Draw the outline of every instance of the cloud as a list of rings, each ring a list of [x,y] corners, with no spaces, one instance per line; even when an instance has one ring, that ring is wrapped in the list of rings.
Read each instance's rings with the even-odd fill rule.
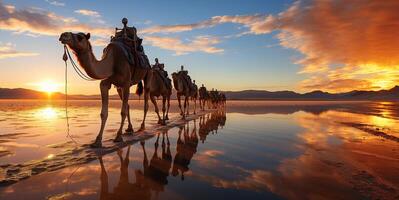
[[[142,30],[139,32],[143,34],[164,33],[174,33],[179,32],[190,31],[196,29],[209,28],[218,25],[226,23],[234,23],[243,25],[249,28],[250,33],[258,34],[262,34],[269,33],[273,28],[273,16],[269,15],[262,15],[256,14],[258,15],[241,15],[231,16],[227,15],[221,16],[215,16],[207,20],[202,21],[195,23],[190,24],[168,25],[163,25],[153,26]]]
[[[76,10],[73,12],[83,15],[93,17],[101,17],[101,15],[96,11],[84,9],[79,9],[81,10]]]
[[[109,39],[99,38],[91,40],[91,44],[94,46],[101,46],[103,47],[109,44]]]
[[[95,26],[87,25],[89,24],[80,23],[74,18],[60,16],[52,12],[45,11],[40,9],[35,9],[31,8],[27,9],[17,9],[13,6],[9,5],[4,5],[0,0],[0,11],[1,15],[0,20],[0,30],[11,31],[17,33],[24,33],[38,35],[58,36],[61,32],[69,31],[90,32],[97,36],[107,38],[113,33],[113,28]]]
[[[15,50],[14,45],[10,43],[4,44],[0,43],[0,59],[11,58],[18,57],[35,56],[39,55],[38,53],[24,52],[19,51]]]
[[[296,50],[303,54],[303,58],[295,62],[303,67],[299,73],[311,74],[311,78],[300,83],[301,87],[307,89],[320,89],[330,91],[345,91],[355,89],[386,89],[393,86],[398,79],[397,76],[386,76],[385,74],[396,74],[399,63],[399,41],[396,36],[399,31],[399,14],[397,10],[399,6],[399,1],[389,1],[356,0],[350,1],[336,0],[338,1],[308,1],[296,2],[289,8],[274,18],[278,33],[277,37],[283,47]]]
[[[274,31],[281,47],[295,50],[303,55],[293,63],[301,66],[299,73],[304,74],[310,77],[299,84],[302,89],[320,89],[334,92],[355,89],[386,89],[394,86],[399,80],[396,72],[399,68],[399,42],[397,35],[399,31],[399,1],[391,0],[382,1],[366,0],[355,0],[351,1],[339,0],[334,1],[330,0],[320,1],[312,0],[296,1],[284,11],[276,15],[259,14],[251,15],[231,15],[215,16],[200,22],[188,24],[153,26],[144,29],[139,32],[144,34],[167,33],[174,33],[209,28],[222,24],[229,23],[242,25],[245,29],[241,33],[223,37],[226,39],[235,38],[251,34],[269,34]],[[348,87],[349,83],[354,85]]]
[[[225,50],[213,46],[221,42],[218,38],[210,36],[197,36],[192,40],[188,42],[183,42],[181,39],[173,37],[166,37],[152,36],[148,35],[143,37],[145,42],[157,47],[168,50],[175,51],[175,55],[183,55],[192,52],[203,52],[211,54],[217,53],[221,53]]]
[[[74,12],[82,15],[87,16],[92,20],[90,21],[96,23],[101,24],[105,24],[105,22],[101,17],[100,13],[96,11],[84,9],[79,9],[81,10],[75,10]]]
[[[65,3],[60,1],[52,0],[45,0],[46,2],[52,5],[57,6],[65,6]]]

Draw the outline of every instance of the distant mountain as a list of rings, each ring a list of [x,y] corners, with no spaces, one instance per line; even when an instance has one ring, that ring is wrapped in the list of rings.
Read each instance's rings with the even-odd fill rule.
[[[41,99],[49,97],[47,93],[33,90],[21,88],[16,88],[12,89],[6,88],[0,88],[0,99]],[[63,96],[61,93],[55,93],[51,96],[58,98],[60,95]]]
[[[350,92],[340,93],[329,93],[318,90],[303,94],[290,91],[279,91],[273,92],[262,90],[227,91],[223,91],[228,99],[239,100],[399,100],[399,86],[396,86],[388,90],[372,91],[363,91],[355,90]],[[18,88],[13,89],[5,88],[0,88],[0,99],[45,99],[49,97],[47,93],[28,89]],[[69,95],[68,99],[100,99],[100,95]],[[50,98],[57,99],[65,98],[64,94],[60,93],[53,93]],[[119,99],[118,95],[110,95],[110,99]],[[131,99],[138,99],[138,96],[132,92]],[[172,95],[172,99],[176,98],[175,90]]]
[[[340,93],[331,93],[325,92],[318,90],[307,93],[302,94],[291,91],[279,91],[273,92],[261,90],[255,90],[233,91],[225,91],[227,99],[234,99],[241,100],[239,99],[256,100],[318,100],[399,100],[399,86],[396,86],[389,90],[371,91],[361,91],[355,90],[350,92]]]

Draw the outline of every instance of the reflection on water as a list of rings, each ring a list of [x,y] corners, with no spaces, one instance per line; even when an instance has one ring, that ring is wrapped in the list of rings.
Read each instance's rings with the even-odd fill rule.
[[[40,109],[35,112],[35,117],[39,119],[43,119],[48,120],[56,119],[56,118],[59,113],[56,113],[60,111],[52,107],[45,107],[47,108]]]
[[[181,126],[159,132],[155,137],[128,146],[110,154],[106,154],[87,164],[66,168],[42,174],[0,189],[0,199],[18,199],[28,194],[33,199],[162,199],[397,199],[399,195],[399,136],[397,103],[356,102],[230,102],[226,111],[220,111],[208,114]],[[92,123],[85,117],[76,117],[74,124],[83,119],[79,126]],[[52,159],[55,154],[46,150],[43,156]],[[63,116],[55,112],[55,121]],[[14,139],[14,143],[23,144],[22,140]],[[11,136],[24,139],[25,135]],[[74,127],[83,130],[87,127]],[[84,107],[89,111],[93,107]]]

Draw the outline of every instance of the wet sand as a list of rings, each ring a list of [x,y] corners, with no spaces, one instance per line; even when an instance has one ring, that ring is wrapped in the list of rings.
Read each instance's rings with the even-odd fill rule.
[[[0,188],[0,199],[18,199],[28,194],[33,199],[187,199],[369,199],[397,199],[399,195],[399,136],[397,103],[389,102],[292,102],[230,101],[225,110],[213,111],[195,116],[189,122],[177,120],[178,116],[175,109],[173,116],[176,121],[166,128],[156,126],[153,113],[148,117],[150,126],[148,131],[130,138],[126,138],[129,142],[119,146],[108,141],[115,134],[119,116],[118,102],[111,109],[105,148],[101,151],[94,151],[83,145],[92,139],[98,129],[98,102],[71,102],[72,133],[81,144],[77,146],[61,132],[50,137],[56,130],[52,123],[59,124],[58,130],[63,128],[62,110],[57,114],[62,105],[50,104],[56,114],[50,114],[53,118],[39,119],[31,117],[48,110],[48,104],[32,103],[29,107],[25,101],[23,108],[16,103],[12,106],[6,107],[0,101],[0,115],[4,121],[0,121],[0,125],[8,130],[0,133],[0,156],[3,173],[0,179],[17,174],[24,179],[23,172],[31,170],[30,178],[20,180],[9,186]],[[133,123],[137,126],[142,113],[138,110],[132,112],[137,115]],[[76,132],[87,132],[86,136],[76,137]],[[31,162],[37,160],[23,167],[17,164]],[[28,121],[15,120],[22,117]],[[140,106],[138,102],[133,102],[136,107]],[[33,131],[38,129],[43,131],[39,133]],[[42,141],[41,138],[54,138]],[[39,145],[46,143],[45,148]]]

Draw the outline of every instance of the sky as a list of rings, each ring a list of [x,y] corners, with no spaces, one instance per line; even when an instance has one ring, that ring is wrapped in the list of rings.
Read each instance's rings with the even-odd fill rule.
[[[209,88],[232,91],[253,89],[274,91],[287,90],[306,92],[317,90],[332,92],[343,92],[353,90],[371,90],[388,89],[398,84],[399,72],[399,1],[393,0],[376,1],[372,0],[322,0],[318,1],[268,0],[218,0],[186,1],[174,0],[170,1],[76,0],[0,0],[0,87],[37,89],[63,91],[65,66],[62,60],[63,48],[58,39],[61,32],[90,32],[95,55],[100,59],[102,50],[107,44],[116,27],[122,27],[121,18],[128,18],[130,26],[135,26],[144,41],[144,49],[151,62],[157,57],[170,73],[178,70],[180,65],[184,65],[193,79]],[[70,67],[68,73],[68,92],[72,94],[99,94],[99,81],[89,82],[80,79]]]

